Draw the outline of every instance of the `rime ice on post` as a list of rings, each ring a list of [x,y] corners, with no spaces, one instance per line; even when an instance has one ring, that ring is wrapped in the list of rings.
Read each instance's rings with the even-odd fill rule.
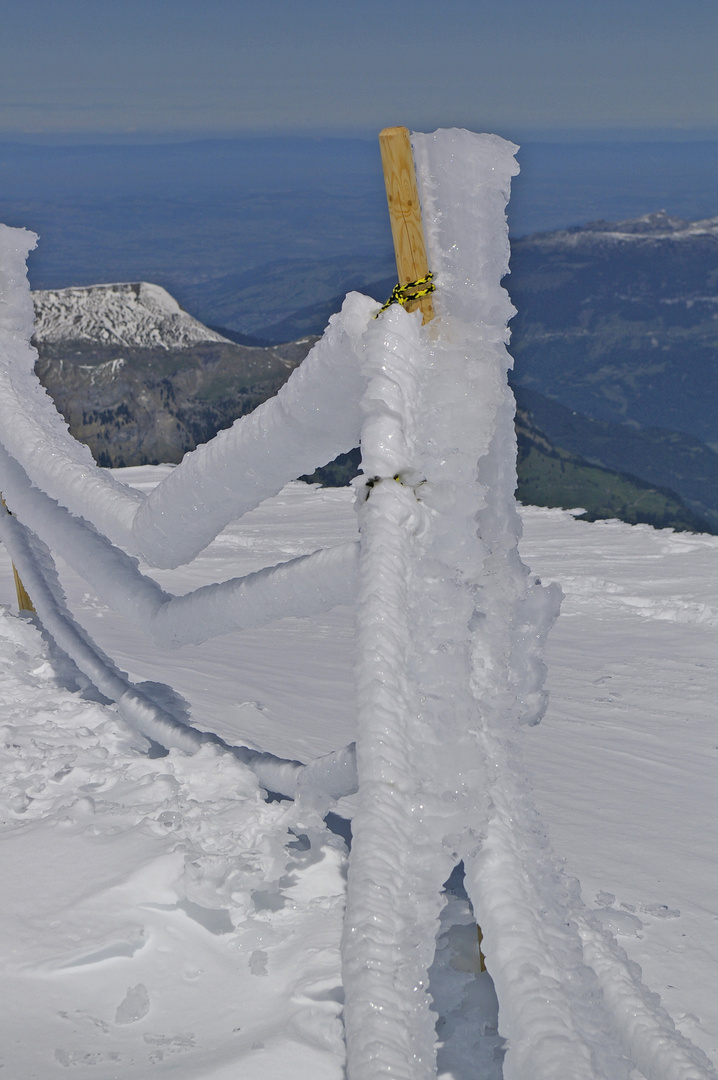
[[[428,1080],[436,1075],[435,1036],[427,972],[434,953],[443,884],[458,861],[464,862],[466,888],[484,934],[483,947],[499,1003],[499,1032],[507,1041],[502,1080],[567,1077],[573,1080],[630,1080],[634,1064],[650,1080],[715,1080],[717,1074],[704,1054],[683,1036],[612,940],[594,922],[554,861],[530,794],[516,738],[519,723],[537,723],[545,707],[541,650],[560,603],[560,589],[531,580],[516,550],[521,528],[514,501],[516,451],[513,396],[507,384],[507,322],[514,310],[500,282],[507,269],[509,251],[505,214],[515,147],[496,137],[454,130],[413,137],[437,319],[422,328],[420,315],[393,306],[364,334],[366,389],[362,446],[365,483],[357,489],[361,540],[357,613],[358,809],[354,819],[343,949],[348,1080]]]
[[[362,466],[368,485],[357,487],[361,538],[357,655],[359,805],[355,820],[343,949],[349,1080],[373,1080],[381,1076],[421,1080],[436,1076],[434,1025],[427,985],[442,902],[441,887],[460,858],[468,862],[491,815],[484,727],[495,720],[534,719],[540,714],[542,672],[537,661],[520,669],[512,652],[512,634],[529,593],[527,573],[515,550],[520,527],[514,504],[515,462],[512,396],[507,384],[507,323],[514,310],[500,282],[507,269],[509,252],[505,213],[516,148],[502,139],[455,130],[413,137],[430,265],[436,281],[436,320],[422,329],[421,316],[393,306],[371,325],[364,337],[367,390],[363,401]],[[533,628],[549,622],[556,598],[533,586]]]

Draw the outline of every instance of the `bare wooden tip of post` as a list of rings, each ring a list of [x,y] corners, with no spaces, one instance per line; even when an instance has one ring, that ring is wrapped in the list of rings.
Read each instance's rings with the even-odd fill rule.
[[[405,126],[384,128],[379,135],[380,148],[399,280],[401,286],[425,278],[429,271],[419,197],[409,131]],[[435,315],[432,297],[430,294],[404,304],[408,312],[421,308],[424,324],[430,321]]]
[[[18,608],[20,612],[25,611],[35,613],[35,608],[22,582],[14,563],[12,563],[12,567],[18,603]],[[4,499],[0,493],[0,505],[10,514],[11,514]]]
[[[483,943],[483,933],[480,926],[477,923],[477,928],[479,952],[479,969],[481,973],[487,971],[486,967],[485,958],[482,947]]]
[[[25,611],[35,613],[35,608],[21,580],[14,563],[12,566],[17,595],[18,607],[20,612]]]

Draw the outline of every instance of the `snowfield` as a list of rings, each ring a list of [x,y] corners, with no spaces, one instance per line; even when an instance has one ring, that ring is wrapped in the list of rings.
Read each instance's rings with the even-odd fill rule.
[[[2,736],[0,926],[3,1015],[2,1074],[17,1080],[77,1075],[92,1080],[169,1076],[185,1080],[341,1080],[344,1064],[340,959],[348,828],[355,799],[341,800],[327,830],[313,808],[288,801],[267,802],[253,772],[209,745],[192,757],[178,750],[157,757],[120,721],[116,708],[85,698],[71,687],[74,675],[29,620],[16,616],[10,561],[0,553],[0,684]],[[522,557],[544,582],[559,581],[566,597],[546,648],[550,707],[543,722],[520,735],[537,803],[566,872],[578,879],[585,904],[613,934],[686,1036],[718,1064],[718,896],[715,850],[718,677],[715,664],[718,617],[718,539],[609,522],[583,523],[566,511],[523,508]],[[354,737],[353,610],[348,607],[165,652],[93,596],[75,572],[58,563],[70,606],[95,640],[136,682],[154,684],[155,696],[182,695],[194,724],[238,743],[305,761],[342,746]],[[223,532],[188,568],[144,571],[177,594],[355,538],[354,492],[292,484]],[[502,1049],[490,976],[479,972],[478,946],[467,897],[456,874],[448,891],[430,984],[439,1018],[439,1075],[456,1080],[501,1077]],[[162,466],[118,471],[118,478],[148,492],[170,469]]]

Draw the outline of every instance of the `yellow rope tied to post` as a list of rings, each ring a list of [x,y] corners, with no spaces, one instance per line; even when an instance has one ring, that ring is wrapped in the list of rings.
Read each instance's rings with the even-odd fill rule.
[[[389,213],[397,265],[398,286],[388,303],[399,302],[410,312],[420,307],[424,324],[431,321],[435,314],[431,294],[434,290],[431,273],[428,264],[422,217],[409,131],[404,127],[385,128],[379,136]]]
[[[436,287],[433,280],[434,274],[430,270],[424,277],[419,278],[404,285],[398,283],[394,288],[390,296],[374,317],[376,318],[393,304],[397,303],[403,306],[435,291]]]

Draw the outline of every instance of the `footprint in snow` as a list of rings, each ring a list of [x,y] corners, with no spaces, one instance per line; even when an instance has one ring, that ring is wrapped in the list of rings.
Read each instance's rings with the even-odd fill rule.
[[[679,909],[673,909],[664,904],[656,903],[651,903],[647,904],[643,904],[639,907],[641,912],[652,916],[656,918],[667,919],[671,919],[679,917],[681,913]]]
[[[628,911],[609,907],[601,907],[594,910],[593,914],[605,929],[617,936],[638,936],[644,925],[640,918]]]

